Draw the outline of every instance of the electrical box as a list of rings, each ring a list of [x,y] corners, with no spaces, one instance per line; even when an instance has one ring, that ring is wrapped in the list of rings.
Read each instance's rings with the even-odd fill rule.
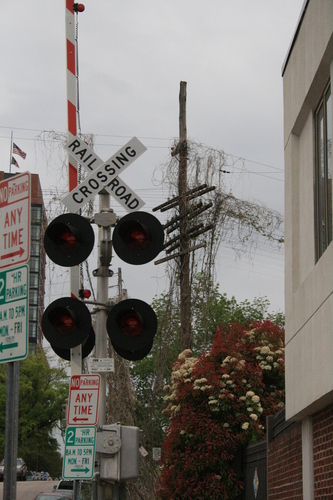
[[[120,424],[102,425],[96,436],[96,452],[100,453],[100,479],[109,482],[121,482],[136,479],[139,475],[139,459],[140,431],[138,427],[128,426],[123,426]]]

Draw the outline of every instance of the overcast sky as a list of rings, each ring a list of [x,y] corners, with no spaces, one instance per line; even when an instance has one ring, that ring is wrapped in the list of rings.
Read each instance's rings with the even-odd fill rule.
[[[152,175],[168,157],[173,139],[179,135],[179,81],[187,81],[187,124],[188,138],[226,152],[237,176],[241,165],[245,170],[238,179],[237,195],[250,200],[257,200],[282,213],[284,209],[283,140],[283,102],[281,69],[297,25],[304,0],[146,0],[98,1],[86,0],[86,11],[79,15],[79,55],[80,121],[82,133],[94,133],[96,153],[105,161],[134,135],[149,148],[121,177],[146,201],[145,211],[164,201],[162,187],[152,185]],[[65,0],[2,0],[0,37],[1,63],[0,157],[2,170],[9,170],[11,130],[16,144],[28,154],[26,160],[16,157],[21,169],[12,168],[12,172],[28,171],[39,174],[46,203],[54,186],[66,186],[66,179],[61,177],[60,162],[57,151],[58,143],[42,143],[39,139],[43,131],[67,132],[65,21]],[[284,310],[284,272],[283,251],[278,252],[267,245],[260,246],[252,262],[246,256],[237,262],[230,248],[222,244],[219,256],[219,274],[220,291],[241,300],[267,296],[273,310]],[[113,268],[123,267],[124,284],[130,296],[150,301],[154,295],[162,293],[165,286],[163,266],[130,267],[115,258]],[[125,215],[124,211],[113,203],[117,215]],[[58,298],[52,295],[47,300]]]

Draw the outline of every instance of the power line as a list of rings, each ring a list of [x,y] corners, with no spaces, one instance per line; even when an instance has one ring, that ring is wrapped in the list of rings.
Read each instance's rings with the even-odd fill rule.
[[[284,169],[250,159],[232,154],[233,153],[223,152],[228,156],[235,158],[235,159],[247,162],[266,167],[281,173],[284,173]],[[0,125],[0,129],[15,130],[36,132],[40,133],[47,132],[54,132],[60,134],[66,134],[58,131],[36,129],[32,128],[10,127]],[[170,138],[157,137],[145,136],[141,136],[137,138],[144,140],[163,141],[168,141],[169,143],[175,139],[174,137]],[[132,138],[128,135],[102,134],[92,134],[96,137],[106,137],[116,139],[125,138]],[[95,142],[96,146],[109,146],[118,147],[122,144],[113,144],[101,143]],[[148,149],[170,149],[169,146],[147,146]],[[18,137],[18,140],[42,141],[43,139],[34,138]],[[257,175],[261,175],[267,172],[251,172],[247,171],[246,173],[249,173]],[[9,138],[6,136],[0,136],[0,138],[7,139]],[[219,151],[215,148],[207,147],[212,150]],[[242,170],[238,168],[233,165],[237,170]],[[51,142],[55,139],[50,139],[49,142]],[[273,179],[281,181],[281,179],[277,179]]]

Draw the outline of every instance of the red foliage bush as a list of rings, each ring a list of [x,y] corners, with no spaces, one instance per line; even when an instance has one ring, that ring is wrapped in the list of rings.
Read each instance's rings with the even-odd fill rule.
[[[170,424],[166,431],[166,435],[161,462],[161,475],[157,495],[160,500],[208,499],[212,500],[237,498],[244,486],[242,478],[237,476],[234,470],[233,460],[240,447],[264,438],[266,416],[275,414],[284,403],[284,330],[270,321],[254,322],[249,328],[237,324],[218,328],[210,351],[197,358],[191,356],[191,351],[187,350],[182,353],[173,367],[171,384],[165,387],[166,395],[164,412],[170,417]]]

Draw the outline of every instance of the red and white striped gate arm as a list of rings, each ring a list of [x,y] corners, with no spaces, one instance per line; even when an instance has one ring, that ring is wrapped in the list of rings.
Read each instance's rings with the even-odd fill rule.
[[[73,0],[66,0],[66,36],[67,70],[67,105],[68,127],[68,140],[77,135],[77,88],[76,69],[77,67],[76,42],[75,38],[76,34],[75,13],[73,9]],[[68,155],[68,169],[69,191],[70,192],[77,186],[78,182],[77,162]],[[77,298],[80,286],[80,271],[78,266],[71,268],[70,277],[70,286],[71,296]]]
[[[67,104],[68,126],[68,140],[77,135],[77,80],[76,76],[77,66],[76,41],[76,32],[75,13],[73,9],[73,0],[65,0],[66,4],[66,14],[65,18],[66,26],[66,42],[67,64]],[[82,373],[82,351],[81,346],[71,349],[71,375],[77,375]],[[75,266],[70,269],[70,293],[73,298],[78,298],[80,286],[80,270],[79,266]],[[78,184],[78,163],[68,156],[68,170],[69,192],[73,190]]]
[[[73,0],[66,0],[66,40],[67,62],[67,103],[68,125],[68,140],[70,140],[72,136],[76,136],[77,132],[77,87],[76,70],[77,66],[76,61],[77,61],[76,50],[76,39],[75,14],[73,8]],[[71,191],[78,185],[77,174],[77,163],[68,156],[69,168],[69,191]]]

